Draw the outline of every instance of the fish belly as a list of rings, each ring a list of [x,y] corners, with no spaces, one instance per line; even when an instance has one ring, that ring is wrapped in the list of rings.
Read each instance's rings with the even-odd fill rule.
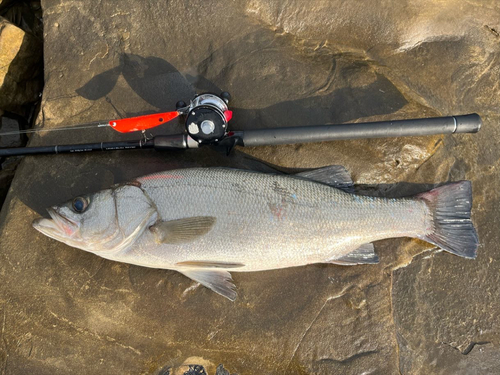
[[[240,265],[231,271],[253,271],[273,269],[325,262],[349,253],[365,243],[385,238],[408,236],[416,236],[426,231],[429,211],[424,202],[410,199],[386,199],[353,195],[320,183],[283,175],[273,175],[229,169],[187,169],[156,174],[139,179],[142,189],[156,205],[161,220],[166,221],[192,217],[208,216],[217,218],[215,224],[208,233],[192,241],[174,244],[157,243],[153,234],[147,229],[134,245],[124,252],[115,255],[112,259],[149,267],[176,269],[181,262],[217,262]]]

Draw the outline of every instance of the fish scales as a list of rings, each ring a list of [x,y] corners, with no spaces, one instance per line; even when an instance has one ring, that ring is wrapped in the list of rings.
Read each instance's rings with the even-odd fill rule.
[[[176,263],[188,260],[223,261],[245,263],[238,271],[253,271],[288,267],[320,262],[346,254],[363,244],[383,238],[423,234],[425,230],[425,222],[429,215],[429,210],[423,202],[406,199],[397,200],[353,195],[323,184],[298,178],[224,169],[188,169],[153,175],[138,180],[143,190],[156,205],[160,216],[163,220],[171,220],[194,216],[215,216],[217,220],[212,232],[194,242],[176,245],[156,245],[151,235],[146,233],[126,255],[128,261],[140,262],[151,267],[171,267]]]

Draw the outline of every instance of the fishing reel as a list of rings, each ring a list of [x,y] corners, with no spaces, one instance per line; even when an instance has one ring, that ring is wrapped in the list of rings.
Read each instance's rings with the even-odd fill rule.
[[[228,123],[232,117],[232,111],[228,110],[228,105],[231,95],[227,92],[223,92],[220,96],[210,93],[206,93],[195,96],[187,106],[184,101],[179,101],[176,105],[177,110],[185,119],[185,127],[187,135],[194,141],[201,145],[215,145],[227,135]]]

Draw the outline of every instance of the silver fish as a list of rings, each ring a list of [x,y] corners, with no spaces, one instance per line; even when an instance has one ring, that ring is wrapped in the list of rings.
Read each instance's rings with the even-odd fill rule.
[[[175,270],[232,300],[237,297],[230,272],[260,271],[318,263],[331,263],[349,265],[378,262],[372,242],[381,239],[399,237],[416,237],[436,245],[446,251],[467,258],[475,258],[478,238],[470,218],[471,202],[471,184],[468,180],[449,184],[411,198],[389,199],[349,194],[352,182],[346,170],[339,166],[332,166],[294,175],[277,175],[222,168],[174,170],[145,176],[130,183],[118,185],[94,194],[78,197],[65,204],[47,209],[52,219],[37,219],[32,225],[45,235],[74,247],[93,253],[107,259],[148,267]]]

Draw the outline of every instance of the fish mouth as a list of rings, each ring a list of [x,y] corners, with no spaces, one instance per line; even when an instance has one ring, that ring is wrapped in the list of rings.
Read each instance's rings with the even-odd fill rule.
[[[36,229],[47,236],[60,241],[66,240],[74,237],[79,230],[79,224],[63,215],[57,207],[54,207],[46,209],[52,219],[41,218],[34,221],[32,225]]]

